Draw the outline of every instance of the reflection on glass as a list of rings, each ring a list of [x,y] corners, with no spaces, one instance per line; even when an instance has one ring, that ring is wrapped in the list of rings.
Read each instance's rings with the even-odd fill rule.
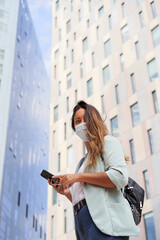
[[[158,77],[159,75],[157,69],[156,61],[157,60],[153,59],[151,61],[147,63],[149,73],[150,81],[154,80],[153,79]]]
[[[135,154],[134,143],[133,139],[132,139],[128,142],[130,142],[130,147],[132,160],[132,164],[135,164],[136,162]]]
[[[92,95],[93,93],[93,86],[92,79],[91,79],[87,81],[87,95],[88,97]]]
[[[123,43],[126,42],[129,38],[128,25],[126,24],[125,26],[121,28],[121,32],[122,40]]]
[[[103,81],[105,85],[110,79],[110,72],[109,65],[108,65],[104,68],[103,69]]]
[[[153,138],[152,129],[149,129],[148,132],[149,142],[150,146],[151,154],[154,154],[155,150],[154,149],[154,143]]]
[[[146,198],[149,199],[150,197],[150,192],[149,181],[148,172],[146,169],[143,173],[145,185],[145,188],[146,192],[145,190],[146,196]]]
[[[73,159],[73,147],[71,144],[67,149],[67,154],[68,166],[72,166],[74,160]]]
[[[129,108],[131,108],[132,120],[133,126],[135,126],[139,124],[140,122],[140,116],[139,112],[138,103],[136,103]]]
[[[152,35],[154,46],[156,46],[160,44],[160,26],[159,25],[157,26],[151,31],[152,33]]]
[[[155,89],[152,93],[153,101],[154,105],[155,113],[159,113],[159,109],[157,95]]]
[[[157,15],[155,3],[153,0],[150,4],[151,5],[152,13],[154,18],[158,16]]]
[[[154,219],[153,212],[148,212],[150,213],[144,214],[145,227],[147,240],[156,240],[156,235],[155,228]]]
[[[111,125],[112,135],[115,136],[119,136],[118,125],[118,118],[116,115],[115,117],[111,119]]]
[[[109,38],[104,44],[105,56],[106,57],[108,57],[111,53],[111,42]]]

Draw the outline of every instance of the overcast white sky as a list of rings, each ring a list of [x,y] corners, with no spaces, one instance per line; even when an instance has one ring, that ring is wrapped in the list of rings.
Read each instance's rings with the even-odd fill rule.
[[[51,76],[51,60],[50,62],[51,56],[51,37],[52,31],[51,33],[52,23],[52,0],[28,0],[28,3],[30,10],[33,22],[39,43],[46,67],[49,77]]]

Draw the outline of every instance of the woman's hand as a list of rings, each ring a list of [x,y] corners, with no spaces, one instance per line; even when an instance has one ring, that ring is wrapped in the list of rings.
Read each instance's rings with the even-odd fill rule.
[[[62,184],[61,184],[57,179],[53,185],[49,179],[48,180],[49,185],[51,185],[55,190],[57,192],[60,194],[66,196],[72,203],[72,199],[70,190],[67,188],[68,189],[64,189]]]
[[[54,176],[51,178],[56,179],[58,177],[60,179],[59,184],[62,184],[63,188],[63,189],[67,189],[71,187],[75,182],[78,182],[78,174],[65,174],[63,175]]]

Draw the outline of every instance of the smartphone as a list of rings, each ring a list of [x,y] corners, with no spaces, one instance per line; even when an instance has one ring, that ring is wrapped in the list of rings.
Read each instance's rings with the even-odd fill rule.
[[[40,175],[46,179],[48,180],[49,179],[53,185],[58,179],[58,184],[60,180],[60,178],[58,178],[52,179],[52,178],[54,175],[45,170],[43,170]]]

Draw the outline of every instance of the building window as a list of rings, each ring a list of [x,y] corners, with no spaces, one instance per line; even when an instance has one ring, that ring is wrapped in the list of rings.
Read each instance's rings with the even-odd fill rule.
[[[55,28],[57,28],[57,17],[55,17]]]
[[[115,136],[119,136],[118,125],[118,118],[116,115],[115,117],[111,119],[111,127],[112,135]]]
[[[131,156],[132,160],[132,164],[135,164],[136,162],[135,154],[134,143],[133,139],[132,138],[129,142],[130,144]]]
[[[61,29],[59,29],[59,41],[61,41]]]
[[[157,17],[156,7],[155,6],[155,2],[153,1],[149,4],[151,5],[152,13],[154,18]]]
[[[21,194],[22,193],[18,192],[18,200],[17,205],[20,206],[20,202]]]
[[[68,114],[69,110],[69,98],[68,96],[66,100],[67,110],[66,108]]]
[[[71,87],[72,83],[72,74],[70,72],[67,76],[67,89]]]
[[[111,42],[109,38],[104,44],[105,56],[106,57],[108,57],[111,53]]]
[[[51,225],[51,237],[53,240],[54,236],[54,216],[52,216]]]
[[[83,78],[83,63],[80,63],[80,77]]]
[[[105,114],[105,106],[104,95],[102,95],[101,98],[101,103],[102,109],[102,113]]]
[[[55,147],[56,139],[56,133],[54,129],[53,134],[53,147]]]
[[[61,81],[59,81],[58,84],[58,95],[61,96]]]
[[[155,89],[152,93],[153,101],[154,105],[155,113],[159,113],[159,109],[157,95]]]
[[[84,40],[83,38],[83,52],[86,52],[88,49],[88,45],[87,36]]]
[[[119,87],[118,83],[115,87],[116,99],[116,103],[119,104],[120,102],[119,88]]]
[[[112,16],[110,15],[109,14],[108,19],[109,28],[111,31],[112,27]]]
[[[67,125],[65,121],[64,126],[64,140],[68,139],[67,138]]]
[[[98,10],[99,12],[99,17],[101,17],[104,13],[104,7],[103,6]]]
[[[58,121],[58,105],[54,107],[54,122]]]
[[[59,50],[58,48],[55,52],[55,61],[58,57],[59,55]]]
[[[100,40],[100,30],[98,25],[96,29],[97,35],[97,40]]]
[[[156,61],[157,60],[153,59],[151,61],[147,63],[149,73],[150,81],[154,80],[153,79],[158,77],[158,73],[157,68]]]
[[[89,0],[89,9],[91,12],[92,8],[92,0]]]
[[[73,10],[73,0],[71,0],[70,2],[70,6],[72,12]]]
[[[67,233],[67,209],[65,209],[64,212],[64,233]]]
[[[95,65],[95,54],[96,53],[92,52],[92,66],[94,69]]]
[[[121,32],[122,40],[123,43],[127,41],[129,38],[128,27],[127,23],[125,26],[121,28]]]
[[[140,57],[140,50],[139,41],[137,41],[136,43],[135,41],[135,46],[137,59],[141,58]]]
[[[35,216],[33,214],[33,219],[32,226],[34,229],[35,225]]]
[[[26,204],[26,218],[28,218],[28,204]]]
[[[88,18],[87,23],[87,28],[91,27],[90,26],[90,20]]]
[[[37,233],[38,224],[38,220],[36,218],[35,220],[35,230]]]
[[[159,25],[157,26],[151,31],[152,33],[152,35],[154,46],[156,46],[160,44],[160,26]]]
[[[120,55],[120,61],[121,67],[121,71],[124,71],[125,66],[124,63],[124,56],[122,52]]]
[[[74,32],[74,37],[73,35],[74,42],[76,39],[76,32]]]
[[[42,237],[42,226],[40,226],[40,240]]]
[[[54,78],[56,78],[56,65],[54,65]]]
[[[53,205],[57,204],[57,191],[55,191],[54,187],[53,189]]]
[[[46,240],[46,233],[44,233],[44,240]]]
[[[78,92],[79,91],[75,90],[75,105],[77,103],[78,97]]]
[[[144,214],[145,229],[146,233],[146,239],[148,240],[152,240],[150,239],[155,240],[156,240],[156,235],[155,228],[154,219],[153,212],[148,212],[150,213]]]
[[[72,166],[73,162],[74,162],[73,155],[73,146],[72,145],[68,147],[67,150],[67,156],[68,166]]]
[[[132,122],[133,126],[135,126],[139,124],[140,122],[140,116],[139,112],[138,103],[136,103],[130,107],[131,109],[132,118]]]
[[[143,29],[144,26],[144,21],[143,12],[141,10],[139,13],[140,24]]]
[[[59,151],[58,156],[58,172],[62,171],[61,170],[61,153]]]
[[[88,80],[87,83],[87,96],[90,97],[93,93],[93,87],[92,78]]]
[[[79,9],[78,12],[78,17],[79,23],[81,21],[82,17],[81,13],[81,9]]]
[[[136,89],[135,76],[133,72],[130,76],[131,80],[132,88],[132,92],[135,93],[136,91]]]
[[[123,18],[126,17],[126,7],[124,1],[121,5],[122,12],[122,16]]]
[[[56,12],[59,8],[59,0],[57,0],[56,3]]]
[[[0,60],[4,60],[4,50],[0,49]]]
[[[154,143],[153,138],[152,129],[149,129],[148,132],[149,143],[150,145],[151,154],[154,154],[155,152],[154,147]]]
[[[66,42],[66,46],[68,49],[69,45],[69,42],[67,38]]]
[[[64,70],[66,70],[66,56],[64,56]]]
[[[69,19],[66,24],[66,32],[69,33],[71,29],[71,21]]]
[[[64,18],[65,20],[66,16],[66,7],[64,7],[64,12],[63,10]]]
[[[74,63],[74,49],[72,49],[71,52],[71,62]]]
[[[146,198],[149,199],[150,197],[150,192],[149,181],[148,172],[146,169],[143,173],[144,178],[145,188]]]
[[[106,84],[110,79],[110,72],[109,65],[107,65],[107,66],[103,68],[103,83]]]

